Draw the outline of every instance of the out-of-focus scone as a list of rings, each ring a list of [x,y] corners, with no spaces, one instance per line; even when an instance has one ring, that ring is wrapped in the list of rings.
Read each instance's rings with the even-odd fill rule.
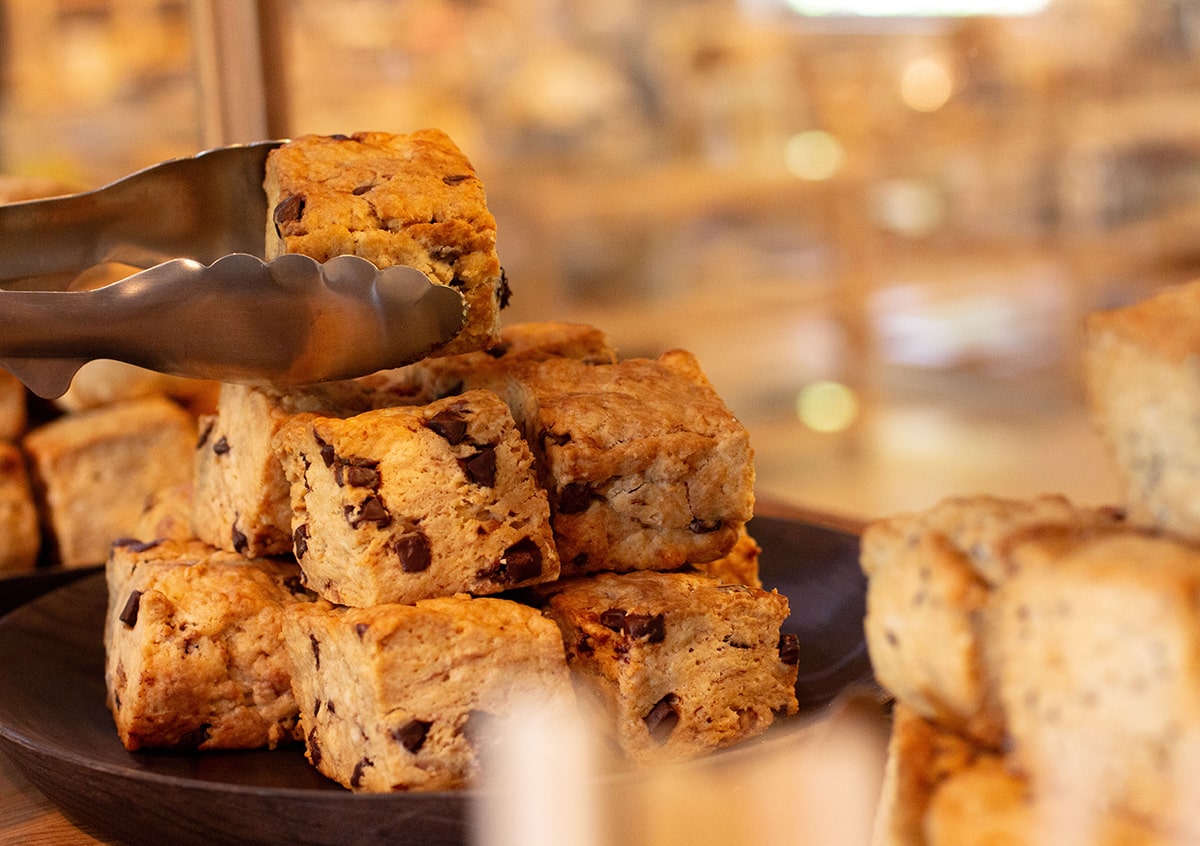
[[[1194,816],[1200,781],[1200,580],[1200,548],[1171,537],[1131,528],[1114,532],[1049,534],[1023,541],[1013,551],[1014,574],[997,588],[991,610],[989,640],[995,644],[998,687],[1006,721],[1008,764],[1028,776],[1043,797],[1088,811],[1118,811],[1148,819],[1200,842],[1200,821]]]
[[[418,268],[437,283],[455,288],[463,295],[467,311],[464,329],[439,352],[449,354],[489,348],[499,342],[500,310],[508,303],[509,289],[496,252],[496,221],[487,206],[484,186],[469,160],[442,130],[428,129],[406,134],[362,132],[347,136],[304,135],[280,146],[268,155],[264,185],[270,210],[266,236],[266,256],[269,260],[285,253],[301,253],[322,262],[341,254],[357,255],[382,268],[402,264]]]
[[[881,802],[876,818],[872,846],[1037,846],[1041,844],[1088,844],[1092,846],[1163,846],[1186,843],[1131,816],[1113,812],[1097,812],[1045,801],[1025,778],[1014,772],[1001,757],[925,720],[901,703],[894,710]]]
[[[197,540],[191,526],[192,500],[192,483],[187,482],[169,486],[154,492],[147,497],[131,536],[137,539],[186,541]]]
[[[314,597],[302,588],[298,567],[285,560],[249,559],[196,542],[126,541],[115,543],[106,566],[108,601],[105,629],[107,703],[126,749],[241,749],[271,747],[297,738],[298,709],[292,692],[290,666],[282,640],[282,609],[294,604],[311,602]]]
[[[674,350],[656,359],[627,359],[607,366],[560,358],[515,365],[506,396],[525,437],[536,453],[543,486],[550,496],[556,540],[565,573],[673,569],[688,563],[710,561],[730,552],[753,512],[755,475],[749,435],[709,384],[693,354]]]
[[[481,754],[492,739],[489,729],[535,702],[548,713],[574,719],[575,703],[559,631],[535,609],[505,599],[460,596],[422,600],[412,605],[386,604],[363,608],[343,608],[323,602],[290,608],[284,624],[308,758],[322,773],[352,790],[373,792],[446,790],[470,785],[479,772]]]
[[[24,455],[17,446],[0,439],[0,576],[22,573],[33,570],[37,563],[41,543],[39,518],[25,465]]]
[[[1029,500],[978,496],[949,498],[922,512],[892,517],[872,522],[863,534],[860,561],[868,580],[865,634],[876,679],[894,695],[924,717],[972,737],[984,745],[999,749],[1004,737],[1004,720],[989,666],[988,645],[983,626],[991,591],[1009,577],[1011,548],[1023,538],[1041,531],[1080,530],[1116,525],[1119,519],[1109,510],[1079,508],[1061,496],[1044,496]]]
[[[1111,456],[1123,490],[1123,502],[1131,521],[1200,538],[1200,429],[1195,422],[1200,416],[1200,281],[1168,289],[1130,306],[1091,313],[1087,319],[1083,360],[1092,419]]]
[[[798,709],[795,688],[799,655],[797,641],[779,631],[789,612],[786,596],[739,585],[725,585],[700,574],[643,572],[575,577],[546,587],[546,613],[561,628],[569,662],[581,699],[597,717],[599,726],[629,760],[641,764],[690,759],[762,734],[779,715],[795,714]]]
[[[166,398],[156,397],[122,402],[60,417],[29,431],[22,444],[31,460],[35,490],[59,563],[67,567],[102,564],[107,558],[110,544],[117,538],[130,536],[139,519],[146,498],[160,489],[191,480],[192,453],[196,438],[196,421],[187,411]]]
[[[423,406],[378,409],[347,418],[301,417],[280,432],[276,447],[290,484],[294,551],[309,585],[328,600],[346,605],[362,606],[465,593],[485,595],[557,579],[560,569],[545,492],[537,485],[530,448],[520,437],[507,406],[491,391],[472,391]]]
[[[0,369],[0,440],[16,441],[24,434],[29,420],[27,400],[28,396],[26,388],[17,378],[7,371]]]

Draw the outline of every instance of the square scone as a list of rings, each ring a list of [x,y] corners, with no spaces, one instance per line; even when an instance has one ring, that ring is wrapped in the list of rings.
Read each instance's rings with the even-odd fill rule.
[[[196,437],[196,421],[184,408],[161,396],[119,402],[87,411],[58,417],[31,430],[22,441],[32,467],[32,480],[58,561],[67,568],[103,564],[114,539],[130,535],[140,518],[143,501],[161,488],[191,480],[191,456]]]
[[[623,574],[606,573],[567,579],[544,589],[549,598],[544,612],[559,625],[581,704],[597,715],[602,729],[629,760],[641,764],[690,759],[762,734],[779,716],[797,713],[798,644],[794,636],[780,634],[790,608],[786,596],[742,585],[726,585],[700,574],[639,571]]]
[[[559,559],[553,540],[547,499],[532,473],[532,453],[520,437],[507,406],[490,391],[472,391],[423,406],[381,408],[343,419],[320,417],[299,418],[280,433],[276,446],[291,487],[294,552],[310,587],[333,603],[364,606],[464,593],[486,595],[552,580],[559,575]]]
[[[480,770],[481,754],[492,740],[488,727],[528,706],[531,697],[550,713],[573,719],[575,701],[558,628],[536,610],[509,600],[460,596],[422,600],[412,605],[386,604],[363,608],[345,608],[322,602],[292,609],[284,623],[308,757],[321,773],[352,790],[371,792],[447,790],[469,785]]]
[[[323,262],[337,255],[357,255],[383,268],[402,264],[420,269],[434,282],[456,288],[463,296],[467,314],[463,330],[439,352],[449,354],[485,349],[498,342],[500,310],[508,303],[509,291],[496,250],[496,222],[488,208],[483,184],[469,160],[442,130],[428,129],[406,134],[364,132],[347,136],[304,135],[282,145],[267,156],[264,186],[270,211],[266,232],[266,259],[297,252]]]
[[[108,601],[105,629],[107,703],[124,746],[130,750],[153,748],[198,750],[272,747],[296,739],[298,712],[291,688],[290,668],[282,642],[282,611],[289,605],[311,602],[316,598],[302,587],[299,568],[283,559],[249,559],[197,542],[124,540],[114,544],[106,566]]]
[[[194,479],[191,512],[192,529],[197,537],[210,545],[252,557],[288,554],[292,551],[290,487],[274,448],[276,435],[299,414],[318,413],[329,416],[348,416],[371,408],[376,399],[371,389],[357,380],[344,380],[289,390],[238,384],[222,384],[214,414],[202,417],[192,462]]]
[[[753,513],[755,473],[749,435],[706,379],[694,355],[675,350],[655,359],[626,359],[613,364],[592,364],[570,359],[555,359],[515,366],[506,395],[526,439],[536,452],[540,479],[550,498],[555,536],[565,573],[674,569],[685,564],[710,561],[729,553]]]

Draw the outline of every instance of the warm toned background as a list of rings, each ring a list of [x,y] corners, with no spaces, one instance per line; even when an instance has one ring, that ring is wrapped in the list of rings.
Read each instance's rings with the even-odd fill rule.
[[[781,0],[613,0],[304,0],[251,3],[172,0],[8,0],[0,5],[0,173],[57,178],[87,188],[162,159],[249,136],[442,126],[479,166],[499,223],[501,253],[517,297],[509,319],[580,319],[606,327],[626,355],[690,347],[755,438],[762,494],[865,516],[926,505],[948,493],[986,491],[1019,495],[1055,490],[1092,503],[1114,498],[1114,482],[1088,424],[1078,371],[1078,327],[1085,313],[1200,274],[1200,4],[1194,0],[1055,0],[1027,17],[806,19]],[[229,86],[228,75],[261,53],[262,86]],[[827,423],[831,397],[857,414]]]

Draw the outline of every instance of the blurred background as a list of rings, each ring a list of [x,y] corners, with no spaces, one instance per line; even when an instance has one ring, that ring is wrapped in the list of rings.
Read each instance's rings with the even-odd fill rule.
[[[163,159],[230,142],[362,130],[446,129],[477,165],[498,222],[500,254],[515,293],[507,320],[577,320],[607,329],[623,355],[654,355],[673,346],[692,349],[754,439],[761,496],[863,517],[925,507],[946,494],[987,492],[1020,497],[1052,490],[1089,504],[1114,501],[1117,487],[1088,421],[1078,362],[1080,323],[1089,310],[1122,304],[1200,273],[1200,0],[607,0],[5,0],[0,3],[0,174],[88,189]]]

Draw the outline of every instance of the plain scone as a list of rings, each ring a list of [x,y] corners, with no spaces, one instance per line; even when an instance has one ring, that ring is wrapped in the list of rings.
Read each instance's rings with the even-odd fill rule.
[[[1083,360],[1092,420],[1109,451],[1122,488],[1123,502],[1131,521],[1200,538],[1200,427],[1195,424],[1200,415],[1200,281],[1169,289],[1132,305],[1088,315]]]
[[[1064,528],[1075,530],[1112,525],[1117,520],[1111,511],[1079,508],[1060,496],[1047,495],[1026,501],[987,496],[949,497],[923,512],[898,515],[872,522],[863,534],[860,561],[868,580],[865,634],[877,680],[923,717],[961,732],[997,749],[1003,741],[1004,719],[986,660],[985,610],[993,589],[1010,575],[1009,552],[1020,539],[1036,532]]]
[[[863,562],[869,578],[866,637],[877,678],[906,710],[970,751],[1021,782],[1018,794],[1037,808],[1037,826],[1064,813],[1081,820],[1130,820],[1166,842],[1200,842],[1200,827],[1194,815],[1200,780],[1200,587],[1200,548],[1183,538],[1128,524],[1105,509],[1075,509],[1064,500],[1012,501],[983,497],[946,501],[923,515],[884,521],[869,528],[863,540]],[[1010,810],[980,809],[976,826],[1008,826]],[[912,811],[894,794],[883,799],[903,806],[885,811],[893,823]],[[1106,833],[1080,842],[1133,842]],[[967,839],[942,841],[889,839],[883,843],[975,842]],[[1029,827],[1027,810],[1012,824]],[[1011,790],[985,773],[972,775]],[[1003,839],[996,842],[1041,842],[1036,840]]]
[[[66,567],[97,565],[106,561],[112,540],[130,535],[137,524],[145,499],[163,488],[190,481],[197,423],[188,412],[163,396],[126,401],[54,419],[30,431],[22,442],[31,462],[34,489],[43,510],[59,562]]]
[[[444,132],[431,128],[408,134],[365,132],[347,136],[305,135],[288,142],[268,154],[264,185],[270,211],[266,232],[266,259],[289,253],[303,254],[322,262],[339,255],[357,255],[382,268],[398,265],[417,267],[435,282],[455,288],[463,295],[467,312],[463,330],[438,352],[449,354],[485,349],[499,341],[500,310],[508,304],[509,290],[496,251],[496,224],[487,204],[483,185],[470,161]]]
[[[337,607],[323,601],[305,607],[294,606],[285,617],[285,632],[308,758],[319,771],[351,790],[370,792],[447,790],[469,785],[477,775],[496,720],[514,715],[534,701],[548,712],[575,720],[575,702],[558,628],[535,609],[504,599],[460,596],[422,600],[412,605],[386,604],[363,608]]]

